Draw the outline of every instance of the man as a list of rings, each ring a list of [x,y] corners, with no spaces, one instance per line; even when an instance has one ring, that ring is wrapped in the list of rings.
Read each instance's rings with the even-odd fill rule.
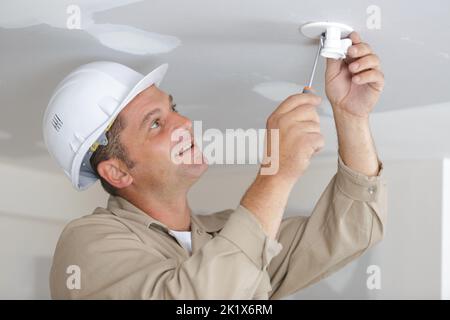
[[[140,81],[130,80],[135,85],[129,94],[119,84],[115,90],[122,92],[113,98],[99,97],[100,93],[112,89],[105,83],[127,71],[115,72],[112,65],[95,65],[111,75],[103,78],[98,70],[90,76],[92,65],[71,75],[58,88],[47,109],[44,124],[51,123],[50,129],[44,133],[48,147],[77,189],[84,189],[98,178],[111,195],[106,208],[97,208],[92,214],[70,222],[61,235],[55,253],[50,277],[51,295],[57,299],[82,298],[149,299],[278,299],[291,294],[323,278],[357,257],[382,238],[386,214],[386,187],[369,126],[369,115],[378,99],[384,83],[378,58],[356,33],[352,33],[347,61],[327,59],[326,78],[326,94],[332,105],[339,144],[338,171],[326,188],[309,218],[303,217],[282,218],[289,194],[297,180],[305,173],[312,157],[323,145],[316,108],[320,103],[320,98],[313,94],[297,94],[286,99],[267,119],[267,129],[279,129],[279,169],[274,175],[262,175],[260,171],[235,210],[227,210],[205,216],[193,215],[189,207],[187,196],[189,189],[207,169],[205,161],[196,161],[192,164],[175,164],[170,153],[178,141],[172,141],[171,136],[175,130],[184,129],[192,134],[192,122],[175,111],[171,98],[156,86],[161,79],[159,68]],[[203,160],[201,151],[189,142],[177,156]],[[95,95],[95,115],[85,106],[91,103]],[[85,85],[93,78],[100,83],[94,87]],[[268,138],[268,146],[276,143]],[[91,112],[88,118],[83,112]],[[107,120],[115,119],[112,125]]]

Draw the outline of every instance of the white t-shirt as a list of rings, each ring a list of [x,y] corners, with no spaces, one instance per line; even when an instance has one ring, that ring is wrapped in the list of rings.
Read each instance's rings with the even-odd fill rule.
[[[191,235],[191,231],[179,231],[169,230],[169,233],[175,237],[187,251],[191,254],[192,252],[192,246]]]

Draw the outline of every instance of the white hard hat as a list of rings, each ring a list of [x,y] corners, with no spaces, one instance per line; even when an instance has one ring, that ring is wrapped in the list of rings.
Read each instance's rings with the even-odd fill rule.
[[[56,89],[51,98],[44,115],[43,124],[43,133],[44,141],[49,152],[70,179],[74,187],[78,190],[84,190],[96,181],[97,177],[89,162],[90,157],[99,144],[107,144],[106,132],[122,109],[137,95],[145,89],[154,84],[159,85],[167,71],[168,65],[163,64],[145,76],[121,64],[113,62],[99,61],[80,66],[63,79]]]

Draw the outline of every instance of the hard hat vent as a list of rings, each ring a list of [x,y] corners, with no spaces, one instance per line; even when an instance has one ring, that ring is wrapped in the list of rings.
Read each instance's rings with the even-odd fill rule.
[[[63,122],[60,117],[56,114],[54,114],[52,119],[51,122],[54,129],[55,129],[58,133],[61,128],[63,124]]]

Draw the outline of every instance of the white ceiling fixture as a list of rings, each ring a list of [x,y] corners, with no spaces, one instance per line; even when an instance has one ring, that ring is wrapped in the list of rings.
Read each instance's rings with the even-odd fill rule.
[[[347,38],[353,30],[353,28],[345,24],[333,22],[310,22],[301,26],[300,31],[307,37],[314,39],[320,39],[323,35],[324,39],[324,43],[320,53],[324,58],[343,59],[346,57],[347,49],[352,45],[352,41]]]

